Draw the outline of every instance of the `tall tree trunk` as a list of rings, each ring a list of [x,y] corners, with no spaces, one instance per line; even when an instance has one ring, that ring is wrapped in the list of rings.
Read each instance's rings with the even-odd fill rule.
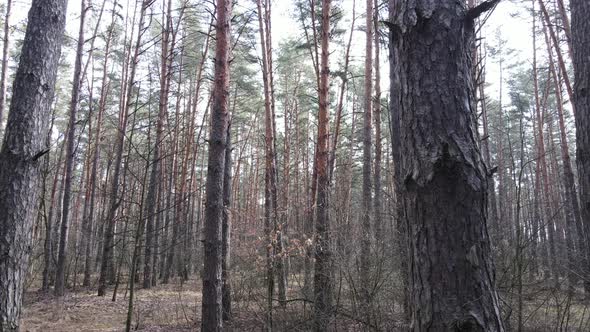
[[[272,300],[274,292],[275,266],[275,258],[280,256],[276,255],[277,249],[273,239],[276,233],[277,216],[276,183],[275,133],[274,124],[274,117],[272,92],[272,85],[270,73],[272,70],[270,60],[271,53],[268,42],[269,34],[268,29],[267,0],[262,7],[262,0],[257,0],[258,18],[261,48],[262,50],[262,69],[264,93],[265,121],[265,204],[264,225],[266,240],[267,278],[267,327],[272,331]]]
[[[549,186],[548,171],[546,159],[546,154],[544,132],[544,119],[541,108],[543,108],[543,114],[545,113],[546,105],[541,105],[538,88],[538,74],[536,58],[536,50],[533,50],[533,72],[535,99],[536,118],[538,135],[538,149],[542,184],[543,186],[543,195],[544,201],[546,222],[548,231],[549,249],[548,254],[550,262],[550,267],[553,279],[554,285],[557,286],[559,277],[557,269],[557,254],[555,234],[554,219],[551,215]],[[533,36],[533,42],[535,37]]]
[[[211,127],[209,141],[209,147],[208,168],[206,184],[206,199],[204,233],[204,263],[203,278],[202,319],[201,330],[206,331],[221,331],[223,323],[222,318],[222,222],[224,204],[223,199],[223,190],[225,159],[227,144],[227,134],[229,122],[229,94],[230,72],[229,63],[232,5],[232,0],[217,0],[216,42],[215,53],[214,83],[212,95]]]
[[[223,318],[224,321],[228,321],[232,318],[231,295],[231,280],[230,276],[231,264],[231,240],[232,216],[231,212],[232,196],[232,148],[230,128],[231,122],[228,126],[227,135],[227,142],[225,154],[224,176],[223,183],[223,204],[222,229],[222,296]]]
[[[49,291],[50,286],[53,274],[52,273],[53,258],[52,254],[54,249],[53,244],[53,219],[56,203],[56,195],[58,192],[58,183],[61,173],[62,159],[65,145],[61,143],[61,146],[56,164],[57,165],[52,185],[52,189],[49,201],[50,205],[47,219],[45,227],[45,234],[43,255],[44,267],[42,274],[42,285],[41,290],[45,292]],[[50,133],[48,133],[48,138],[45,146],[50,146]],[[56,118],[52,118],[53,123]]]
[[[103,117],[105,112],[108,93],[109,89],[108,66],[108,59],[110,55],[110,50],[114,29],[114,24],[117,2],[118,1],[114,1],[110,25],[107,32],[104,58],[102,68],[102,77],[96,124],[96,128],[94,132],[94,145],[90,178],[89,181],[90,191],[88,214],[83,216],[84,232],[85,267],[84,271],[83,286],[90,286],[90,278],[93,267],[91,249],[92,230],[94,218],[94,211],[96,207],[96,190],[98,186],[97,177],[98,179],[98,163],[100,156],[100,137],[102,129]]]
[[[0,317],[0,331],[18,331],[24,285],[32,243],[31,233],[38,207],[38,193],[37,189],[40,172],[40,157],[48,152],[45,142],[50,123],[50,106],[53,99],[58,64],[61,51],[61,40],[64,32],[67,0],[33,0],[30,11],[18,69],[14,81],[12,98],[5,136],[0,154],[0,240]]]
[[[107,279],[114,280],[113,258],[114,246],[114,234],[116,219],[116,214],[122,199],[118,194],[121,168],[123,161],[123,155],[128,116],[131,105],[134,104],[135,75],[140,51],[142,37],[146,30],[144,26],[145,16],[147,9],[154,1],[148,0],[143,0],[140,5],[140,13],[138,33],[133,56],[131,60],[129,76],[127,80],[126,97],[122,104],[117,132],[116,151],[112,181],[110,189],[107,209],[106,224],[103,239],[103,249],[98,288],[98,296],[104,296],[106,291]]]
[[[317,179],[316,213],[314,253],[315,260],[314,281],[314,331],[326,331],[329,324],[332,313],[332,256],[330,234],[329,209],[329,176],[328,172],[329,144],[329,52],[330,22],[331,0],[322,0],[321,39],[321,55],[320,74],[318,128],[316,161]]]
[[[565,7],[564,0],[557,0],[557,3],[562,22],[561,26],[564,30],[566,38],[566,42],[568,47],[568,52],[570,59],[573,59],[571,28],[570,20],[568,16],[567,11]]]
[[[555,88],[555,92],[560,133],[560,143],[563,166],[563,175],[565,191],[565,203],[567,207],[564,210],[567,226],[566,231],[567,237],[575,241],[578,247],[578,253],[575,252],[573,246],[568,247],[568,255],[570,255],[568,262],[568,277],[570,282],[569,289],[572,292],[579,277],[584,275],[584,265],[586,261],[585,257],[587,252],[585,239],[583,237],[584,232],[583,230],[577,193],[570,155],[564,116],[562,89],[561,81],[558,76],[552,53],[551,46],[546,35],[547,50],[549,58],[551,75]],[[571,246],[571,240],[566,243]],[[585,283],[586,287],[590,285]],[[586,288],[586,291],[590,290]]]
[[[0,78],[0,134],[2,131],[3,115],[5,107],[6,95],[6,84],[8,68],[8,63],[10,40],[10,19],[12,4],[12,0],[7,0],[6,7],[6,13],[4,19],[3,51],[2,54]],[[0,135],[0,140],[2,137]]]
[[[576,156],[580,190],[580,199],[581,217],[585,231],[586,238],[585,239],[586,244],[590,244],[590,149],[590,61],[587,60],[590,55],[590,20],[587,19],[590,15],[590,2],[583,0],[571,0],[572,26],[573,64],[575,76],[574,83],[574,97],[573,101],[577,111],[575,115],[576,131],[576,145],[577,147]],[[590,250],[588,250],[587,257],[590,258]]]
[[[390,101],[389,105],[390,117],[390,128],[392,151],[392,157],[394,169],[395,216],[397,231],[395,240],[397,248],[399,252],[399,263],[402,294],[401,300],[405,323],[410,321],[410,287],[409,283],[410,275],[408,250],[409,246],[408,239],[408,226],[405,221],[402,197],[403,199],[402,187],[403,183],[402,178],[401,145],[401,93],[400,58],[399,49],[395,47],[394,43],[400,36],[395,28],[390,26],[389,36],[390,92]],[[390,25],[395,23],[397,12],[400,4],[399,0],[388,0],[389,18]]]
[[[372,110],[373,66],[373,0],[366,0],[366,39],[364,77],[364,114],[363,137],[363,155],[362,178],[362,202],[361,221],[360,223],[362,231],[360,261],[360,268],[361,298],[365,317],[371,322],[370,316],[372,312],[371,305],[371,249],[372,236],[371,227],[372,195],[372,185],[371,180],[372,172],[371,168],[372,152]]]
[[[375,150],[374,173],[374,232],[377,243],[377,248],[381,248],[383,237],[383,227],[382,194],[381,174],[382,160],[381,106],[380,65],[380,48],[379,28],[378,0],[374,0],[374,17],[373,21],[374,25],[374,46],[375,60],[374,64],[375,76],[375,98],[373,106],[374,110],[375,130]]]
[[[73,176],[73,165],[75,161],[75,150],[74,152],[76,119],[79,107],[79,101],[81,81],[82,61],[84,46],[84,34],[86,10],[86,0],[81,0],[81,7],[80,22],[75,61],[73,82],[71,98],[69,108],[70,112],[69,116],[68,133],[66,140],[65,173],[63,198],[62,207],[62,216],[60,228],[60,236],[58,258],[56,272],[55,296],[63,296],[65,289],[65,268],[67,252],[67,241],[68,227],[70,212],[70,200]]]
[[[486,224],[487,190],[487,171],[480,154],[472,116],[474,107],[471,57],[474,40],[474,20],[485,9],[477,7],[467,11],[464,3],[451,0],[414,1],[400,1],[393,29],[398,36],[394,42],[399,61],[399,72],[401,79],[401,123],[404,205],[411,239],[412,303],[412,329],[418,331],[504,331],[499,314],[499,303],[495,288],[494,270]]]
[[[334,135],[331,149],[329,169],[330,173],[330,183],[332,184],[333,175],[336,158],[336,154],[338,143],[338,139],[340,135],[340,130],[342,119],[342,113],[344,106],[344,98],[348,81],[349,70],[350,54],[356,19],[356,0],[353,0],[352,7],[352,14],[350,32],[346,48],[344,62],[342,77],[342,82],[340,88],[336,114]]]
[[[172,26],[171,17],[171,0],[169,0],[167,6],[166,15],[163,19],[162,34],[160,64],[160,91],[158,113],[156,127],[156,135],[153,144],[153,150],[151,168],[146,201],[146,229],[144,255],[144,270],[143,288],[150,288],[152,283],[152,255],[154,232],[154,219],[156,216],[157,199],[160,177],[160,163],[161,159],[160,152],[160,147],[163,135],[164,123],[166,119],[168,102],[168,95],[170,83],[168,69],[171,56],[168,51],[169,43],[170,30]]]
[[[538,0],[545,22],[545,26],[549,33],[553,46],[555,49],[557,57],[557,61],[560,69],[563,73],[568,73],[567,72],[566,64],[562,54],[561,49],[559,42],[554,26],[551,22],[550,17],[543,0]],[[574,99],[572,86],[568,75],[564,74],[563,78],[570,101]],[[573,102],[572,107],[574,111],[574,115],[576,112],[576,104]]]

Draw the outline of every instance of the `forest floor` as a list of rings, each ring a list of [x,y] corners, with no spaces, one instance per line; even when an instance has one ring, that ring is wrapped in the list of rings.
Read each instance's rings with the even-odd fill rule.
[[[128,307],[128,300],[124,284],[120,289],[116,302],[112,302],[112,289],[103,297],[96,296],[96,289],[81,289],[67,293],[64,297],[57,299],[51,294],[44,294],[40,292],[34,292],[26,293],[21,330],[25,331],[38,332],[53,331],[60,332],[120,331],[124,330]],[[194,330],[200,316],[200,306],[201,300],[200,283],[195,280],[190,280],[184,284],[176,283],[160,285],[148,290],[136,289],[135,295],[133,327],[145,331],[185,331]]]
[[[125,290],[127,284],[120,284],[116,302],[112,301],[113,288],[109,289],[105,297],[96,297],[96,287],[71,290],[63,297],[57,298],[51,293],[46,294],[36,291],[26,293],[21,325],[21,331],[40,332],[85,332],[124,331],[128,307],[128,295]],[[132,329],[153,332],[199,331],[201,311],[201,281],[196,275],[188,281],[182,284],[177,278],[168,284],[161,284],[148,290],[136,288],[135,295]],[[555,291],[538,284],[528,285],[523,294],[523,331],[590,331],[590,302],[585,299],[581,290],[571,299],[564,291]],[[266,302],[263,295],[264,289],[258,285],[239,282],[245,279],[236,278],[234,288],[234,317],[231,324],[225,324],[224,331],[261,331],[265,323],[265,309]],[[311,307],[303,301],[297,301],[302,295],[294,291],[287,296],[291,300],[285,308],[274,307],[274,331],[309,331]],[[362,331],[364,327],[349,306],[344,306],[351,310],[342,311],[334,322],[333,331]],[[399,324],[401,317],[398,313],[382,316],[379,325],[383,331],[401,331]],[[503,312],[504,318],[510,317],[510,329],[516,330],[518,305],[513,299],[510,303],[504,302],[504,308],[511,307],[511,314]],[[502,291],[501,297],[506,298],[508,294]]]
[[[87,332],[124,331],[128,308],[128,295],[125,291],[127,285],[121,283],[116,301],[112,301],[113,288],[109,288],[105,297],[96,296],[96,287],[71,290],[63,297],[57,298],[51,293],[36,291],[26,292],[20,330],[27,332]],[[150,289],[135,289],[132,330],[155,332],[163,332],[198,331],[200,327],[201,307],[201,283],[199,278],[195,276],[182,284],[177,278],[168,284],[160,284]],[[232,322],[224,324],[224,331],[259,331],[263,328],[266,317],[263,309],[266,302],[258,292],[257,287],[249,288],[237,283],[234,289],[233,316]],[[300,302],[292,300],[285,309],[274,309],[275,331],[305,331],[309,329],[309,322],[310,306]],[[359,331],[358,322],[343,319],[338,322],[338,331]]]

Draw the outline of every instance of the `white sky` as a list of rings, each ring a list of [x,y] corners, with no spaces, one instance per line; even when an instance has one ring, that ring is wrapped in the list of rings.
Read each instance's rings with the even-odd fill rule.
[[[514,62],[531,59],[532,45],[530,15],[522,10],[524,6],[530,7],[530,0],[505,0],[500,3],[484,27],[484,35],[487,36],[486,42],[493,44],[496,30],[499,29],[503,38],[507,40],[509,48],[515,49],[515,57]],[[291,14],[294,9],[293,1],[285,0],[273,0],[273,48],[276,50],[281,42],[287,38],[299,35],[300,24],[293,19]],[[69,0],[67,22],[67,31],[70,36],[77,36],[80,0]],[[30,5],[30,0],[13,0],[13,12],[11,20],[11,25],[16,25],[25,21]],[[499,75],[497,63],[487,60],[487,81],[492,84],[488,89],[487,94],[497,99]],[[357,30],[353,41],[352,54],[353,59],[361,60],[364,56],[364,42],[365,34],[361,31]],[[349,29],[353,0],[343,0],[342,5],[345,15],[341,28]],[[364,25],[365,1],[356,0],[357,27]],[[383,90],[388,86],[387,76],[387,50],[382,50]],[[87,0],[99,6],[101,0]],[[160,0],[157,0],[154,6],[161,8]],[[250,7],[250,0],[243,4]],[[388,13],[382,13],[380,17],[386,17]],[[335,64],[337,59],[333,59],[330,63]],[[123,0],[131,3],[135,0]],[[513,2],[519,2],[518,6]],[[512,62],[509,58],[508,63]]]

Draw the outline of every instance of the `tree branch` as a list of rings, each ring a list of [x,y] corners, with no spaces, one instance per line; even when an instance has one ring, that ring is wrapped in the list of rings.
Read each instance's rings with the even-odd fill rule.
[[[483,2],[477,6],[468,10],[466,14],[466,18],[469,20],[474,20],[480,16],[482,14],[488,11],[493,9],[501,0],[488,0],[484,2]]]

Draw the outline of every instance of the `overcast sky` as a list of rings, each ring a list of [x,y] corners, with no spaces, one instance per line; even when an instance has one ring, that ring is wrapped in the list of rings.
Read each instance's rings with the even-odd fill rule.
[[[496,31],[500,31],[503,38],[507,40],[507,46],[515,50],[514,61],[530,61],[532,49],[530,15],[524,11],[523,7],[530,7],[530,0],[514,1],[507,0],[501,2],[489,19],[484,27],[484,34],[487,38],[484,42],[494,44]],[[299,35],[300,25],[292,17],[294,6],[292,1],[286,0],[273,0],[273,42],[275,50],[284,39]],[[67,29],[70,36],[77,36],[80,0],[69,0]],[[497,62],[487,61],[487,81],[492,84],[488,89],[487,94],[497,99],[499,75]],[[13,10],[12,23],[24,22],[30,6],[30,0],[13,0]],[[354,37],[352,52],[353,59],[362,60],[364,53],[365,34],[361,31],[357,30]],[[342,5],[345,16],[341,26],[345,28],[349,26],[352,13],[353,0],[343,0]],[[364,25],[365,1],[356,0],[357,26]],[[383,65],[383,83],[384,89],[387,84],[387,66]],[[387,60],[387,50],[382,50],[382,60],[384,64]],[[155,6],[161,8],[160,0],[157,0]],[[133,3],[134,0],[123,0],[123,3]],[[252,2],[246,1],[243,6],[250,6]],[[99,0],[89,0],[99,6]],[[383,12],[380,17],[384,17],[388,14]],[[332,63],[336,63],[333,58]],[[519,2],[518,6],[515,2]]]

